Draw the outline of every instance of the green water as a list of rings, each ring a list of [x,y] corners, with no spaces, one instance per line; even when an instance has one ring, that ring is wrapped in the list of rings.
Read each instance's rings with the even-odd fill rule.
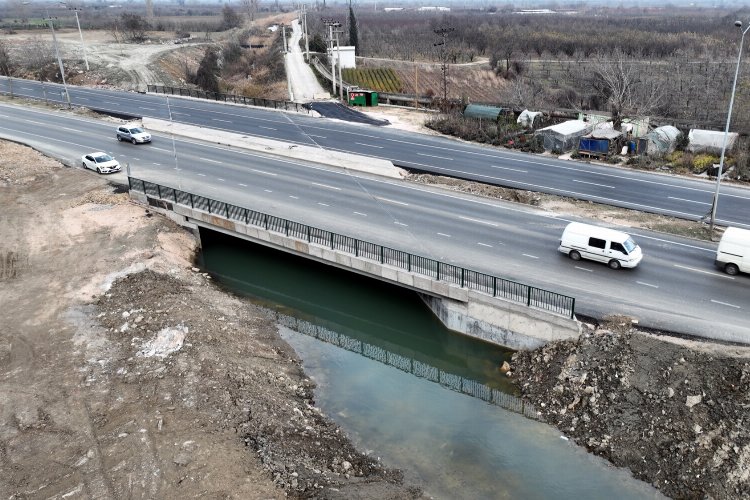
[[[437,499],[511,498],[600,499],[662,498],[653,488],[608,465],[565,439],[554,428],[520,415],[523,409],[506,377],[497,371],[503,360],[510,360],[510,351],[447,331],[414,293],[405,290],[213,232],[202,232],[203,248],[201,264],[226,286],[276,312],[282,337],[298,352],[307,374],[317,382],[316,403],[346,431],[359,448],[381,458],[387,465],[403,469],[408,480],[419,485]]]

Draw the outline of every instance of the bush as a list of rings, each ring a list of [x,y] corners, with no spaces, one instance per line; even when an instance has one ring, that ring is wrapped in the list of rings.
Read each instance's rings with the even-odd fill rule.
[[[707,154],[699,154],[693,158],[691,170],[696,173],[700,173],[706,170],[714,164],[719,162],[719,158],[713,155]]]

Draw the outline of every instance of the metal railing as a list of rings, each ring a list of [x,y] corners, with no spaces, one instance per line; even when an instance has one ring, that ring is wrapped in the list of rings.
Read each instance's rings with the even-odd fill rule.
[[[442,281],[485,294],[573,318],[575,311],[575,298],[510,280],[468,269],[381,245],[361,240],[279,217],[267,214],[136,178],[128,177],[130,190],[143,193],[148,196],[223,217],[227,219],[326,247],[364,259],[387,265],[425,276],[437,281]]]
[[[306,108],[301,104],[288,101],[280,101],[269,99],[248,97],[240,95],[215,92],[210,92],[197,89],[183,88],[149,84],[147,87],[148,92],[192,97],[232,103],[256,106],[282,110],[310,113],[310,110]]]

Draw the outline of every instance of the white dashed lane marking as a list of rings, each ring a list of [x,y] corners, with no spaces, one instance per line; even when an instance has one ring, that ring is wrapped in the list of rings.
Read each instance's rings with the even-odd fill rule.
[[[736,305],[728,303],[715,300],[712,299],[711,302],[717,304],[726,306],[738,309],[741,309],[741,306]]]

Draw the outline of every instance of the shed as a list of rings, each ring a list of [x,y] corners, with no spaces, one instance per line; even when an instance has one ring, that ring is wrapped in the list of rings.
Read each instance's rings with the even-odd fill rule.
[[[722,150],[724,142],[724,132],[695,129],[691,129],[688,135],[689,144],[687,149],[691,152],[704,152],[716,154],[720,154]],[[733,148],[739,134],[731,132],[727,134],[726,151],[730,152]]]
[[[468,104],[463,112],[464,117],[473,118],[487,119],[495,121],[502,115],[504,111],[503,108],[491,106],[474,104]]]
[[[568,151],[578,146],[579,138],[591,133],[592,125],[580,120],[571,120],[537,130],[534,135],[542,137],[544,149],[547,150]]]
[[[608,155],[611,149],[618,146],[618,139],[622,136],[622,132],[614,130],[612,122],[602,122],[595,125],[593,131],[588,135],[579,139],[578,149],[579,153],[594,156],[604,156]]]
[[[662,156],[670,153],[674,151],[678,136],[680,135],[680,131],[676,127],[669,125],[656,128],[647,134],[646,137],[648,144],[646,152],[650,155],[655,156]]]

